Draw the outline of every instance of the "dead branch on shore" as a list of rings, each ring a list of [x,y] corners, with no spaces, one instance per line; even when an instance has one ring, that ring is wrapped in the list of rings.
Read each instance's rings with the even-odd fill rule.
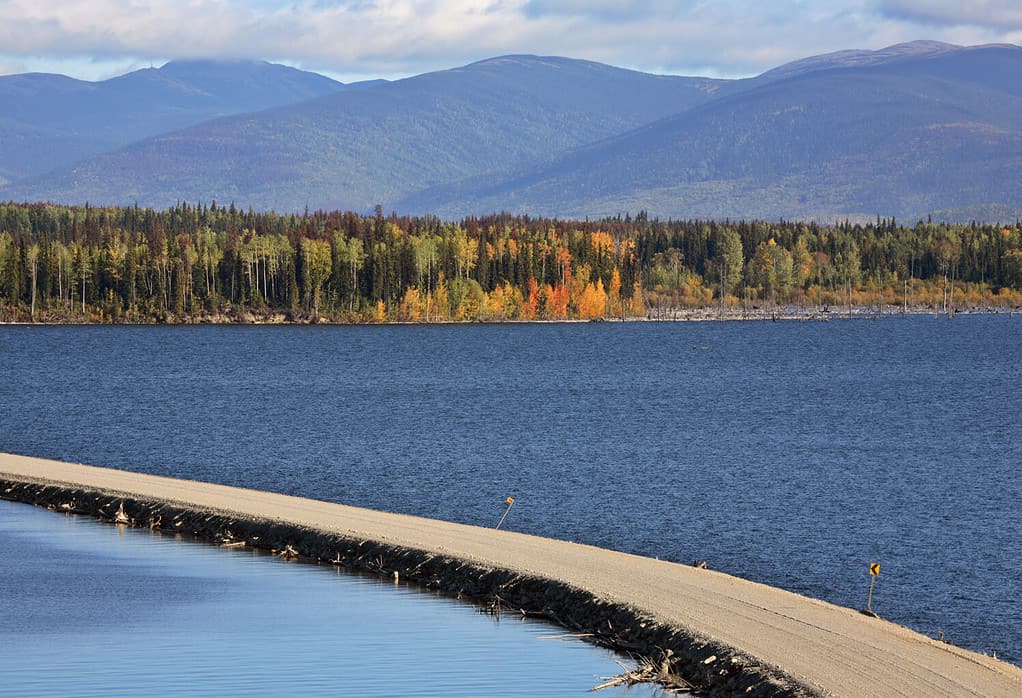
[[[499,618],[504,607],[503,602],[500,596],[494,595],[487,604],[480,606],[480,612],[489,615]]]
[[[591,689],[590,692],[596,692],[608,688],[619,686],[632,686],[638,684],[658,684],[668,691],[675,694],[686,694],[691,693],[695,690],[694,686],[676,674],[672,672],[672,649],[660,650],[658,657],[644,657],[638,658],[638,666],[634,669],[626,670],[621,674],[611,677],[601,677],[605,682]],[[625,669],[624,665],[618,662],[619,666]]]
[[[299,553],[292,545],[287,544],[284,549],[277,551],[272,551],[280,557],[286,560],[293,560],[299,558]]]

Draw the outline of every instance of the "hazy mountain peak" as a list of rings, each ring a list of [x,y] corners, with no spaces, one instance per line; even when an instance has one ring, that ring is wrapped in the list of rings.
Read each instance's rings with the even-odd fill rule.
[[[198,69],[245,66],[260,66],[275,65],[264,60],[241,59],[188,58],[190,59],[177,59],[169,61],[159,68],[159,70],[168,72],[189,71]]]
[[[504,72],[540,70],[544,71],[568,69],[578,70],[623,71],[623,69],[582,59],[554,56],[544,56],[528,54],[511,54],[487,58],[452,70],[457,71],[497,71]]]
[[[287,81],[295,84],[325,86],[334,85],[341,88],[342,84],[322,75],[283,65],[261,60],[239,59],[187,59],[170,61],[157,70],[161,75],[189,83],[199,83],[219,81],[255,81],[278,84],[282,81]]]
[[[939,56],[966,49],[962,46],[931,40],[919,40],[892,45],[878,50],[855,49],[838,51],[797,60],[783,65],[763,73],[759,78],[777,79],[815,71],[837,68],[865,67],[887,63],[898,60]]]
[[[879,56],[923,55],[941,52],[960,50],[964,46],[933,40],[927,40],[923,39],[896,44],[877,50],[869,52]]]
[[[541,64],[550,65],[558,65],[580,63],[585,63],[582,60],[555,56],[541,56],[533,54],[510,54],[492,57],[471,63],[464,67],[486,66],[531,65]]]

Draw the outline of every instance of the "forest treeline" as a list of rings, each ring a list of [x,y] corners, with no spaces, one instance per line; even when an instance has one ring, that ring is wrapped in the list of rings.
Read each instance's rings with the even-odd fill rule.
[[[180,204],[162,211],[136,207],[92,207],[0,203],[0,320],[152,322],[257,318],[274,312],[289,320],[354,322],[480,320],[587,319],[660,315],[678,308],[872,307],[881,305],[934,308],[1022,305],[1022,225],[899,225],[892,219],[828,226],[797,222],[655,220],[643,215],[587,221],[557,220],[500,214],[451,222],[431,216],[407,217],[330,212],[291,215],[237,210],[234,206]]]

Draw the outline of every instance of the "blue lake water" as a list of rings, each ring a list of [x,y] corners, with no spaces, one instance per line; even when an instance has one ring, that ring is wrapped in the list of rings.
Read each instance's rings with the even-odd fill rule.
[[[3,694],[13,696],[193,696],[198,695],[301,696],[580,696],[606,676],[621,673],[610,652],[580,642],[555,639],[564,632],[543,623],[482,615],[470,604],[406,587],[246,552],[223,550],[141,530],[123,530],[82,517],[65,516],[21,504],[0,502],[0,582]],[[659,695],[657,688],[613,689],[610,695],[640,698]]]
[[[933,636],[941,631],[956,644],[1021,662],[1022,640],[1022,318],[961,315],[956,319],[917,317],[827,322],[336,327],[0,327],[0,450],[249,487],[481,525],[495,525],[507,495],[517,499],[504,527],[690,563],[703,558],[716,569],[852,607],[865,606],[869,561],[882,563],[873,604],[878,614]]]

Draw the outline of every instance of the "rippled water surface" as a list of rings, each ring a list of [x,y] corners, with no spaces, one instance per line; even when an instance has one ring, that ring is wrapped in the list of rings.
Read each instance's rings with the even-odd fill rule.
[[[4,696],[184,696],[207,695],[282,696],[581,696],[604,676],[620,673],[609,652],[579,642],[550,639],[564,632],[545,624],[482,615],[470,604],[404,587],[246,552],[225,550],[134,529],[122,530],[81,517],[71,517],[0,500],[0,638]],[[611,695],[644,698],[658,694],[651,687],[613,690]]]
[[[940,631],[957,644],[1022,662],[1022,474],[1022,317],[961,316],[953,320],[919,317],[827,322],[361,327],[0,327],[0,351],[5,379],[0,387],[0,450],[251,487],[480,525],[494,526],[508,494],[517,499],[505,527],[685,562],[706,559],[713,568],[853,607],[865,605],[870,560],[882,563],[873,606],[881,615],[934,636]]]

